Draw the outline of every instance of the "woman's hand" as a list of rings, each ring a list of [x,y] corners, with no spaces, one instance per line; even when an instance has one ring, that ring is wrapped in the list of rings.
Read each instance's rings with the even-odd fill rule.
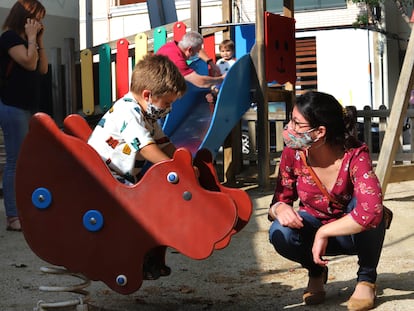
[[[28,39],[29,43],[37,43],[36,37],[42,30],[43,26],[41,23],[34,19],[30,19],[28,18],[25,25],[25,33]]]
[[[359,233],[366,229],[353,219],[351,215],[347,214],[341,218],[334,221],[326,224],[320,227],[317,232],[316,232],[312,249],[313,259],[316,264],[323,266],[327,265],[328,261],[322,258],[322,256],[325,256],[329,237],[345,236]]]
[[[298,229],[303,227],[303,220],[302,218],[293,207],[285,203],[281,202],[276,203],[270,207],[269,212],[269,217],[272,219],[277,219],[281,225],[287,227],[291,228]]]
[[[313,259],[315,263],[322,266],[326,266],[328,264],[328,260],[323,259],[323,257],[326,253],[326,249],[328,244],[328,236],[323,235],[323,226],[316,232],[313,245],[312,250]]]

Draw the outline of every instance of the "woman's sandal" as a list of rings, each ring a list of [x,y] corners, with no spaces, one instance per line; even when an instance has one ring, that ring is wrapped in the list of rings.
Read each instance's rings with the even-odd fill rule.
[[[7,217],[7,225],[6,230],[9,231],[22,231],[21,227],[21,223],[20,222],[19,217],[15,216],[11,217]]]
[[[304,293],[303,296],[303,302],[307,305],[315,305],[323,303],[325,299],[326,293],[324,290],[319,291],[315,292],[312,292],[307,289]],[[327,284],[328,272],[328,267],[325,267],[322,273],[323,280],[323,284]]]
[[[360,285],[363,285],[369,287],[374,290],[374,298],[372,299],[367,298],[363,299],[353,298],[352,297],[348,300],[347,307],[349,311],[363,311],[370,310],[374,307],[375,303],[376,291],[376,284],[365,281],[362,281],[357,283]]]

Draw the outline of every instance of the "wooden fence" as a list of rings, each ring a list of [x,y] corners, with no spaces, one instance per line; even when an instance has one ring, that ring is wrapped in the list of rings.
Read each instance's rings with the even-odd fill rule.
[[[359,138],[365,142],[369,147],[371,156],[375,164],[377,160],[387,126],[387,122],[390,112],[385,106],[381,106],[378,110],[374,110],[367,106],[362,110],[358,110],[357,115]],[[401,129],[400,148],[394,160],[394,164],[410,163],[414,162],[414,109],[408,109],[403,129]],[[279,159],[283,146],[282,132],[284,126],[287,122],[287,116],[284,110],[273,112],[269,112],[268,119],[269,119],[270,147],[269,151],[271,160]],[[251,109],[243,116],[244,132],[249,138],[249,154],[243,154],[243,159],[252,162],[257,161],[256,130],[257,115],[255,110]]]

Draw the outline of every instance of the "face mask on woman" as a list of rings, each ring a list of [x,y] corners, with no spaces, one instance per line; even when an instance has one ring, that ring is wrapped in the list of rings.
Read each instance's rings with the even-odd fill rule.
[[[283,131],[283,138],[285,145],[293,149],[300,149],[305,150],[309,148],[313,143],[317,141],[318,140],[315,140],[311,137],[310,133],[316,129],[311,129],[307,131],[299,133],[295,131],[287,125],[286,125]]]

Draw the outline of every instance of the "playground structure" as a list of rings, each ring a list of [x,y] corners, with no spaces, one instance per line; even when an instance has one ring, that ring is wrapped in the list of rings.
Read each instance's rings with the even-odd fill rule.
[[[132,188],[121,184],[114,180],[107,167],[85,142],[90,132],[90,127],[81,119],[71,116],[63,122],[66,134],[62,132],[47,115],[39,114],[32,120],[30,133],[21,153],[31,155],[19,161],[17,187],[22,224],[28,244],[38,256],[50,263],[64,266],[70,271],[82,273],[93,280],[101,280],[113,290],[123,294],[128,294],[138,290],[142,282],[142,258],[148,250],[159,245],[166,245],[174,248],[190,258],[201,259],[207,258],[214,251],[226,247],[234,234],[241,230],[248,221],[251,213],[251,201],[243,191],[222,186],[218,181],[213,165],[213,156],[222,142],[245,111],[250,98],[250,86],[255,82],[259,90],[259,102],[266,102],[266,91],[268,79],[265,72],[261,76],[258,63],[264,60],[266,54],[257,39],[253,50],[240,57],[238,65],[229,73],[203,140],[197,142],[193,150],[180,149],[171,161],[158,164],[149,169],[143,180]],[[154,30],[154,41],[150,43],[146,34],[137,34],[134,49],[130,49],[131,43],[125,39],[117,40],[115,57],[110,45],[99,46],[99,108],[103,111],[108,109],[112,100],[111,90],[113,83],[110,72],[115,58],[116,74],[116,97],[121,96],[128,91],[130,69],[136,59],[148,52],[152,43],[154,51],[160,44],[155,38],[168,39],[167,31],[161,27]],[[94,82],[96,75],[93,49],[81,51],[82,103],[83,112],[86,117],[94,115],[96,107]],[[156,184],[158,192],[161,180],[166,192],[175,196],[164,201],[152,198],[149,194]],[[235,88],[241,90],[240,106],[227,106]],[[259,105],[258,122],[266,127],[267,105]],[[172,35],[177,40],[185,28],[184,23],[177,23],[172,27],[178,31]],[[146,206],[152,206],[147,212],[128,201],[139,202],[143,197]],[[235,82],[230,76],[239,76],[241,72],[252,79]],[[205,43],[206,50],[212,52],[214,36],[210,36]],[[200,180],[196,180],[192,168],[193,163],[200,168]],[[167,234],[159,229],[170,225],[173,218],[175,226]],[[266,133],[258,147],[269,142]],[[109,264],[93,265],[107,257]],[[32,172],[30,179],[25,175],[28,170]],[[262,178],[268,178],[267,172],[262,172]],[[78,180],[89,187],[80,187]],[[85,260],[79,260],[79,252]],[[201,205],[204,209],[193,208]],[[164,214],[167,205],[168,215]],[[51,175],[44,175],[45,170]],[[92,195],[98,193],[99,197]]]
[[[32,250],[41,258],[50,263],[65,267],[70,271],[83,274],[93,280],[100,280],[119,293],[128,294],[138,290],[142,282],[142,267],[145,254],[151,249],[160,245],[169,246],[193,259],[205,259],[216,249],[222,249],[228,245],[232,236],[246,225],[252,212],[252,204],[247,194],[242,190],[227,188],[218,183],[212,163],[212,157],[208,151],[200,150],[193,160],[200,170],[200,180],[195,177],[191,153],[184,149],[179,149],[172,160],[153,165],[146,173],[141,181],[133,186],[126,186],[115,179],[106,165],[84,139],[90,136],[91,130],[83,118],[78,115],[70,115],[65,120],[65,132],[61,131],[47,114],[39,113],[31,119],[30,130],[21,152],[31,156],[19,158],[17,173],[17,202],[25,238]],[[34,176],[42,176],[35,178],[27,178],[23,175],[28,171]],[[106,263],[97,265],[104,257]]]
[[[220,90],[213,114],[205,134],[192,150],[179,148],[171,160],[152,165],[139,183],[133,186],[127,186],[118,182],[96,152],[86,142],[92,129],[81,115],[71,114],[62,120],[63,130],[46,114],[38,113],[32,118],[29,133],[23,145],[17,168],[16,182],[17,202],[24,235],[31,249],[42,259],[54,265],[65,267],[69,273],[81,274],[90,279],[102,281],[115,291],[124,294],[129,294],[139,289],[143,280],[143,260],[148,251],[159,246],[168,246],[193,259],[205,259],[215,250],[220,250],[229,244],[232,236],[242,229],[248,223],[252,210],[252,202],[243,190],[228,188],[219,183],[213,164],[214,156],[226,137],[250,105],[254,60],[249,52],[254,43],[246,43],[244,53],[229,72]],[[98,75],[94,69],[94,53],[90,49],[80,52],[81,68],[82,110],[85,117],[94,116],[96,107],[94,77],[99,76],[99,110],[103,112],[109,109],[112,102],[112,49],[108,44],[98,47],[99,62]],[[166,29],[160,27],[154,30],[153,50],[148,50],[148,39],[145,34],[137,34],[132,54],[129,41],[124,38],[117,41],[115,59],[116,98],[123,96],[129,90],[129,75],[134,64],[143,54],[156,51],[167,39]],[[179,133],[185,120],[177,122],[170,115],[165,122],[166,129]],[[173,25],[173,38],[178,41],[187,28],[184,23],[178,22]],[[204,48],[214,57],[214,35],[205,38]],[[266,13],[267,23],[272,24],[275,18],[294,25],[290,19]],[[283,62],[277,68],[285,80],[286,68]],[[197,180],[192,165],[198,166],[201,175]],[[179,105],[177,110],[183,117],[187,114]],[[267,75],[273,79],[275,73],[268,70]],[[290,26],[289,31],[293,41],[294,31]],[[161,192],[166,195],[162,197],[153,194]],[[31,171],[30,178],[25,175],[26,171]],[[270,47],[277,46],[268,41]],[[239,95],[234,97],[235,89]],[[239,42],[239,49],[244,45]]]
[[[129,74],[136,60],[144,54],[154,52],[160,46],[168,40],[177,39],[186,31],[186,25],[191,24],[191,29],[198,29],[204,36],[204,46],[211,58],[215,60],[215,33],[221,33],[224,39],[235,35],[236,47],[236,56],[239,58],[246,54],[250,54],[253,65],[251,69],[258,105],[259,120],[258,124],[259,178],[259,185],[264,186],[268,183],[269,169],[269,157],[266,146],[262,150],[259,146],[268,144],[268,138],[267,109],[266,105],[268,88],[264,63],[265,57],[265,44],[269,46],[269,42],[265,42],[264,25],[265,21],[263,4],[258,0],[257,21],[255,25],[239,25],[229,24],[205,26],[200,27],[198,9],[193,9],[191,21],[178,22],[153,29],[149,31],[104,44],[81,51],[79,56],[75,51],[73,39],[65,39],[65,47],[61,54],[60,49],[52,49],[50,58],[52,79],[53,118],[58,124],[62,124],[65,115],[81,112],[93,125],[96,118],[110,106],[112,102],[128,89],[129,83]],[[240,134],[232,132],[231,141],[227,138],[224,144],[224,162],[226,174],[234,180],[236,172],[229,169],[240,167],[240,154],[236,147],[240,142]],[[293,85],[289,82],[283,90],[275,90],[271,92],[271,101],[285,101],[290,104],[294,97]],[[230,1],[223,1],[223,21],[230,21],[232,15]],[[284,13],[285,17],[293,18],[293,4],[288,1]],[[191,7],[199,5],[198,1],[192,1]],[[249,40],[244,37],[248,28]],[[80,59],[80,68],[76,59]],[[58,85],[65,85],[61,89]]]

